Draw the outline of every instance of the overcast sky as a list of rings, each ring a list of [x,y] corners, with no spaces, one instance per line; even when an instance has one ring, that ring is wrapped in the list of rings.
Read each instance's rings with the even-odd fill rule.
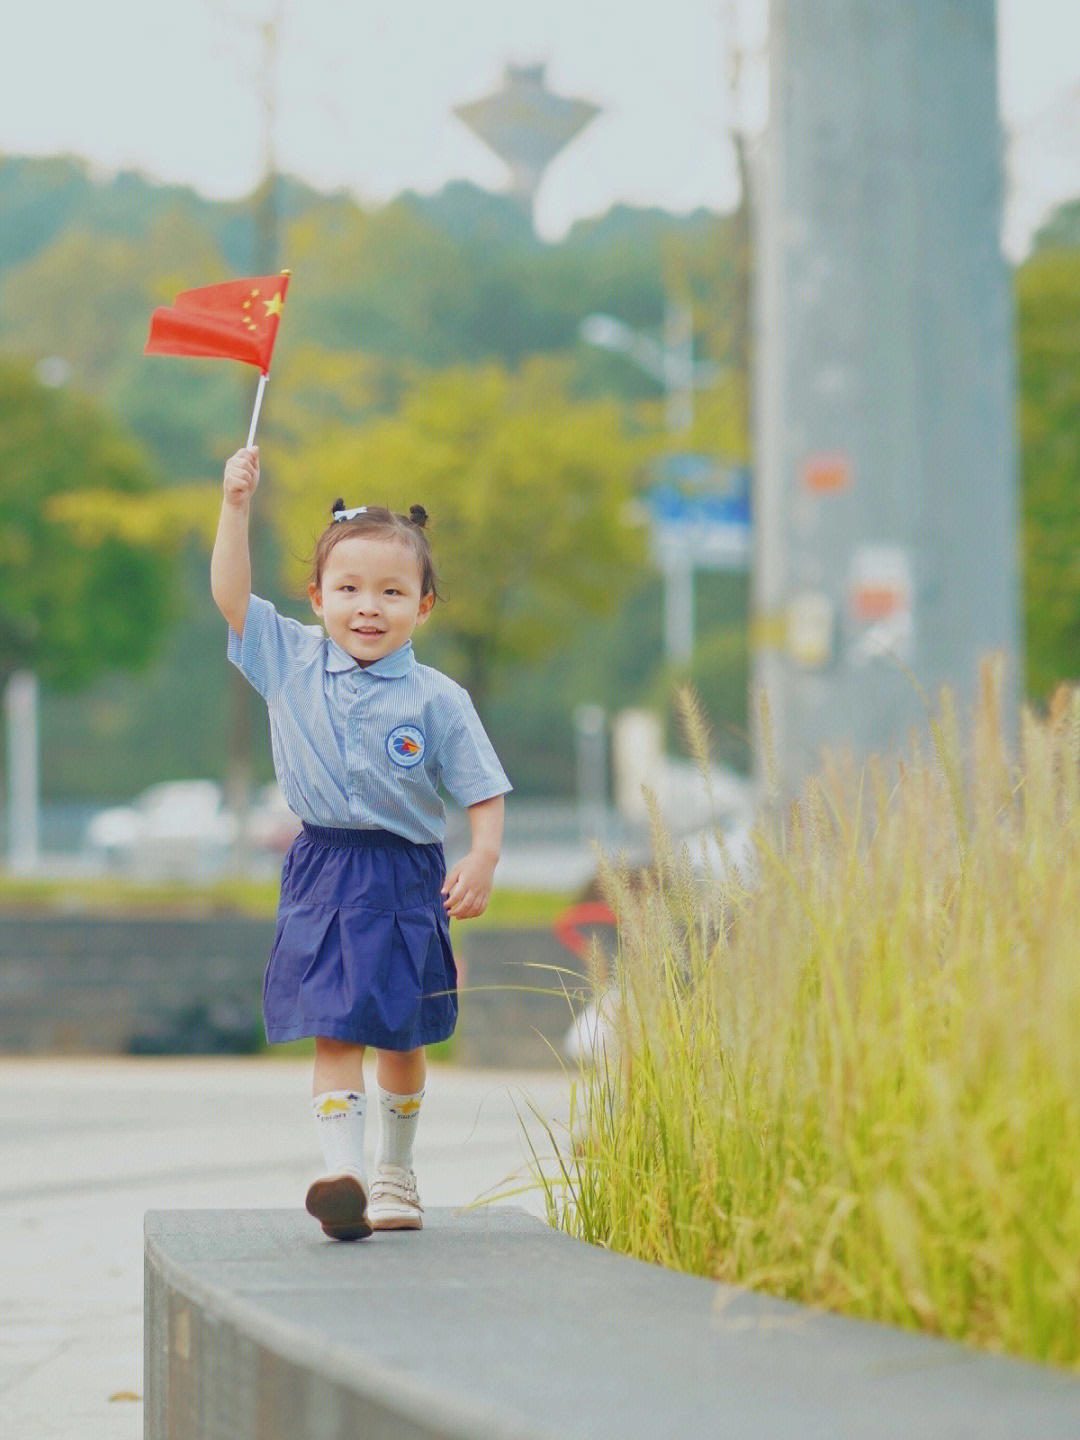
[[[283,0],[275,142],[280,166],[323,188],[347,188],[363,201],[380,202],[408,187],[430,193],[458,176],[496,190],[506,182],[502,165],[449,113],[453,104],[476,98],[500,85],[506,61],[547,63],[550,88],[601,103],[605,113],[552,164],[537,201],[538,229],[556,240],[578,216],[601,213],[618,200],[684,211],[699,205],[724,209],[735,196],[731,160],[724,136],[732,112],[725,83],[725,0],[468,0]],[[272,10],[274,0],[177,0],[170,11],[150,0],[37,0],[6,6],[0,34],[0,150],[10,153],[83,155],[107,172],[134,167],[155,178],[188,183],[215,197],[245,195],[257,179],[262,162],[257,20]],[[1080,4],[1075,0],[999,0],[999,75],[1003,116],[1016,135],[1013,169],[1017,199],[1005,236],[1012,254],[1053,203],[1080,192]],[[765,32],[764,0],[728,0],[738,6],[738,31],[751,56],[761,53]],[[750,58],[747,107],[752,119],[763,113],[762,63]]]

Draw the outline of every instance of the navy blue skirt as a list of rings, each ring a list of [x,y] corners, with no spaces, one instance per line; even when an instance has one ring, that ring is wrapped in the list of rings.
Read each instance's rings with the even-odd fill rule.
[[[416,843],[388,831],[326,829],[305,824],[289,850],[284,864],[276,933],[264,983],[263,1008],[267,1039],[273,1043],[316,1035],[401,1052],[444,1040],[454,1032],[458,1013],[456,969],[441,889],[446,874],[442,845]]]

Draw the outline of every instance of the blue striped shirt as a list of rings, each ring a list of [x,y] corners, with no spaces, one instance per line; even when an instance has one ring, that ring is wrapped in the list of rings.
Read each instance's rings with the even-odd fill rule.
[[[275,773],[287,804],[300,819],[327,828],[385,828],[420,843],[442,842],[446,811],[437,789],[440,784],[464,808],[512,789],[466,691],[439,671],[416,662],[411,642],[363,668],[319,627],[281,616],[269,602],[251,595],[242,637],[229,628],[227,655],[267,702]]]

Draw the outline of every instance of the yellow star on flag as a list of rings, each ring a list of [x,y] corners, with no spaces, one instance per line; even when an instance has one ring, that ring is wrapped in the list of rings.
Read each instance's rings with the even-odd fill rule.
[[[272,315],[279,317],[283,312],[283,300],[281,294],[277,293],[271,300],[263,302],[266,312],[266,319]]]

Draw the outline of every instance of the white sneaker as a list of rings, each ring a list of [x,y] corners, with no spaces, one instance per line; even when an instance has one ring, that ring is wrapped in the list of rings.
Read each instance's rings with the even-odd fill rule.
[[[369,1218],[372,1230],[421,1229],[423,1208],[419,1200],[414,1170],[383,1163],[376,1166],[371,1189]]]
[[[314,1180],[308,1188],[306,1199],[306,1210],[321,1223],[324,1233],[331,1238],[341,1240],[357,1240],[370,1236],[372,1229],[369,1218],[367,1189],[364,1177],[356,1171],[344,1171],[337,1174],[323,1176]]]

